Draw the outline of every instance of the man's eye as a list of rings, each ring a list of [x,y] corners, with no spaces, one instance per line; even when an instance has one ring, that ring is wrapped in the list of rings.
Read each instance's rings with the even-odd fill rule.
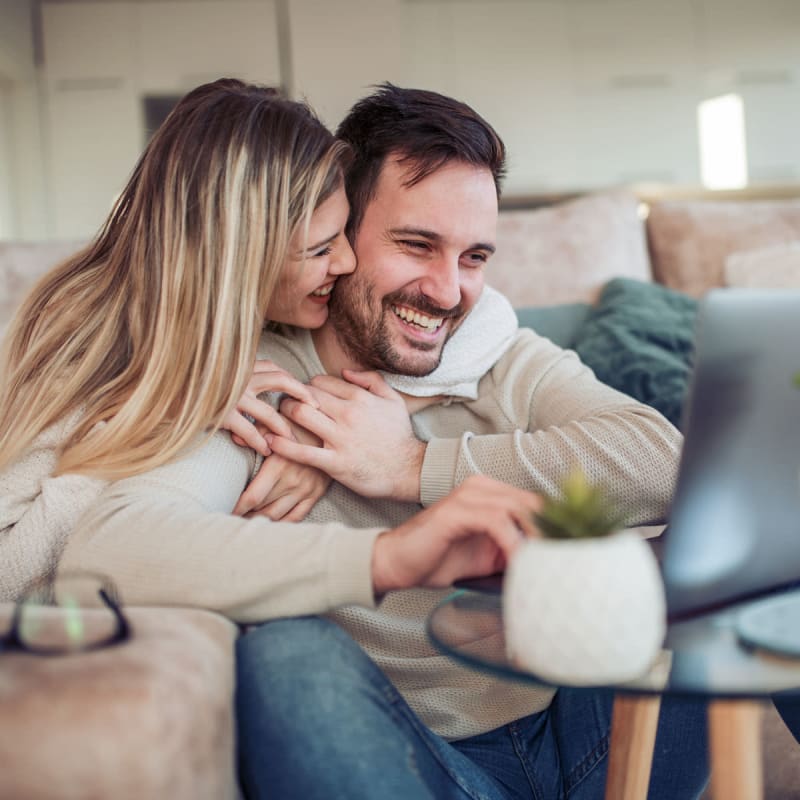
[[[469,253],[465,255],[465,259],[468,264],[475,266],[480,266],[484,264],[488,261],[488,254],[481,252],[476,252],[474,253]]]
[[[408,248],[421,251],[425,251],[429,250],[430,245],[426,242],[417,240],[404,240],[400,243]]]

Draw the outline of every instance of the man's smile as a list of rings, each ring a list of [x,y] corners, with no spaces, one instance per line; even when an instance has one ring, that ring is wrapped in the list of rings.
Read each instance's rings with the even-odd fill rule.
[[[430,317],[406,306],[392,305],[391,308],[394,314],[406,323],[432,333],[442,326],[445,318],[439,317]]]

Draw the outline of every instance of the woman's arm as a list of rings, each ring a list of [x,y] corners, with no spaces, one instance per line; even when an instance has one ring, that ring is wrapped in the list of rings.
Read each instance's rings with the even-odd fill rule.
[[[309,526],[270,522],[266,518],[244,519],[229,515],[249,477],[253,462],[253,452],[235,446],[226,432],[220,432],[182,459],[136,477],[119,481],[106,488],[95,505],[80,520],[67,545],[61,564],[62,568],[79,568],[102,572],[115,580],[126,603],[150,605],[187,605],[213,609],[242,622],[281,616],[315,613],[352,603],[370,606],[374,602],[371,575],[372,544],[380,529],[354,529],[338,524]]]
[[[561,478],[577,465],[608,489],[621,508],[630,512],[632,522],[643,524],[665,519],[674,487],[682,438],[679,433],[661,413],[599,382],[573,352],[564,351],[527,330],[518,332],[513,344],[479,384],[479,398],[463,404],[483,420],[484,433],[476,433],[466,426],[475,422],[460,414],[458,406],[442,410],[437,428],[447,432],[422,443],[415,438],[402,398],[373,373],[347,373],[360,381],[361,386],[324,375],[311,380],[318,408],[288,398],[280,408],[291,420],[310,429],[324,442],[324,447],[309,447],[276,435],[267,437],[275,454],[324,470],[357,494],[421,502],[426,506],[442,498],[469,475],[484,474],[528,490],[550,494],[556,492]]]
[[[240,622],[318,613],[349,604],[373,607],[376,596],[388,591],[416,587],[435,588],[445,586],[457,578],[488,574],[503,566],[524,533],[535,535],[532,516],[539,503],[539,497],[481,476],[469,479],[448,497],[391,530],[358,527],[358,518],[325,525],[274,523],[262,517],[245,519],[229,515],[253,467],[250,453],[234,446],[225,433],[220,433],[181,460],[142,475],[111,484],[78,525],[65,550],[62,567],[93,570],[108,575],[118,584],[125,602],[134,604],[195,606],[216,610]]]

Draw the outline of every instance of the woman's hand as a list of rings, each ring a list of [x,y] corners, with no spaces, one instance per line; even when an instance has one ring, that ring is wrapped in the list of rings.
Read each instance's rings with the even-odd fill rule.
[[[426,445],[414,435],[408,411],[402,396],[391,388],[377,372],[358,372],[344,370],[345,380],[323,374],[312,379],[311,386],[317,402],[317,408],[289,398],[281,403],[281,412],[294,422],[315,434],[322,441],[323,447],[312,447],[279,437],[268,437],[271,449],[290,460],[320,469],[359,495],[370,497],[387,497],[402,501],[419,502],[420,478]]]
[[[265,459],[258,472],[240,497],[232,513],[244,516],[263,515],[275,521],[281,520],[296,522],[303,520],[330,485],[331,479],[327,474],[312,467],[290,461],[275,452]],[[311,446],[320,446],[320,442],[313,434],[288,422],[293,439]],[[263,432],[259,423],[258,428]]]
[[[276,453],[272,453],[265,459],[258,472],[240,497],[232,513],[244,516],[263,515],[275,521],[283,520],[293,522],[298,522],[303,520],[326,491],[331,481],[330,477],[319,470],[289,461]]]
[[[377,596],[389,591],[410,588],[443,588],[462,578],[483,576],[502,570],[524,537],[538,535],[532,515],[542,506],[540,496],[508,485],[487,477],[478,475],[469,477],[446,497],[416,515],[400,526],[379,536],[375,542],[372,563],[373,588]]]
[[[271,451],[262,432],[269,431],[284,437],[293,438],[291,427],[275,408],[268,403],[258,398],[258,394],[265,392],[281,392],[308,404],[313,408],[317,408],[317,402],[308,386],[297,380],[287,372],[268,360],[259,360],[255,362],[253,373],[244,392],[235,409],[229,412],[222,421],[221,427],[230,431],[234,442],[241,446],[248,446],[267,457]],[[257,428],[256,423],[260,423],[261,431]]]

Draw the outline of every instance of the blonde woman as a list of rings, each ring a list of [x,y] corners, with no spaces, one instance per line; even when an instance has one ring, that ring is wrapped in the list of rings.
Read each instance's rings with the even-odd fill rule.
[[[68,564],[98,569],[117,579],[128,602],[171,603],[215,608],[239,620],[259,620],[287,613],[315,613],[348,603],[372,604],[384,591],[409,586],[441,586],[460,576],[494,571],[518,542],[520,529],[531,531],[529,515],[537,500],[530,494],[479,477],[397,528],[352,530],[335,522],[325,525],[274,523],[265,518],[243,519],[219,513],[231,511],[253,468],[250,450],[230,447],[225,426],[266,455],[265,443],[242,414],[250,415],[277,432],[286,432],[284,421],[254,395],[268,389],[311,401],[305,387],[268,363],[254,365],[259,334],[267,320],[317,328],[327,318],[327,299],[338,275],[354,269],[354,258],[343,232],[349,211],[341,178],[346,151],[304,105],[278,98],[271,90],[224,79],[192,91],[176,107],[149,144],[96,241],[47,275],[23,304],[4,344],[0,415],[0,600],[14,599],[29,582],[53,570],[77,524],[102,493],[113,502],[116,486],[135,487],[136,500],[119,508],[113,535],[70,542]],[[153,542],[136,520],[159,497],[177,513],[170,540]],[[243,478],[231,497],[229,481],[215,480],[225,470]],[[283,575],[282,563],[303,558],[309,566]],[[307,491],[312,501],[326,481]]]

